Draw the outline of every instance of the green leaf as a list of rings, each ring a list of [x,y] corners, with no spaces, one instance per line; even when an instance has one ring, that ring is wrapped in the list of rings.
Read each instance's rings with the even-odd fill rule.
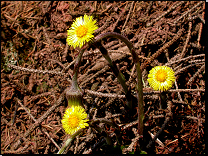
[[[141,151],[140,154],[147,154],[147,152],[143,151]]]

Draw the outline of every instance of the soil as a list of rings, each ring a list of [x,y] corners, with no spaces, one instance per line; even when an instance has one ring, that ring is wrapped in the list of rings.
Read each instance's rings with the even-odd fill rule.
[[[138,136],[137,107],[136,102],[132,112],[127,111],[125,98],[123,89],[99,50],[93,47],[88,48],[84,53],[78,75],[78,85],[84,90],[83,103],[90,120],[103,119],[112,121],[117,125],[117,129],[104,123],[98,123],[93,127],[88,127],[78,136],[74,139],[64,153],[71,154],[112,154],[141,153],[141,150],[149,154],[168,154],[172,153],[189,154],[205,154],[205,136],[204,132],[205,122],[205,32],[205,2],[191,1],[101,1],[1,1],[1,154],[48,154],[57,153],[68,137],[63,128],[61,122],[66,106],[65,91],[70,86],[75,62],[79,49],[70,47],[66,44],[67,31],[76,18],[85,14],[93,16],[100,28],[95,31],[95,36],[108,32],[117,32],[128,38],[133,44],[140,61],[144,86],[143,90],[144,98],[144,130],[143,136]],[[132,57],[126,45],[119,40],[113,38],[103,39],[102,43],[126,79],[126,84],[136,98],[136,72]],[[170,67],[175,71],[176,81],[172,88],[166,92],[161,93],[150,88],[147,79],[149,72],[154,66],[165,65]],[[112,145],[106,143],[105,138],[107,133],[111,139]],[[161,95],[165,96],[165,106],[161,106]],[[102,128],[102,132],[97,132],[96,127]],[[152,141],[151,135],[155,136],[156,141]]]

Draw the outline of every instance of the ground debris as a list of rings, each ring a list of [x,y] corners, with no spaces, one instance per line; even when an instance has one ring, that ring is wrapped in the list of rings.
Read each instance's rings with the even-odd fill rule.
[[[92,1],[1,1],[1,154],[56,154],[68,137],[63,130],[61,122],[67,103],[64,99],[64,90],[71,85],[71,76],[73,72],[73,68],[78,51],[66,44],[67,30],[76,18],[85,14],[92,15],[97,22],[99,29],[96,30],[95,35],[113,31],[126,36],[134,45],[140,60],[144,85],[144,106],[145,112],[143,136],[146,140],[143,145],[139,143],[142,137],[137,135],[137,107],[134,108],[136,114],[132,113],[133,119],[127,118],[125,107],[125,97],[121,86],[109,67],[107,62],[99,51],[93,47],[86,50],[83,56],[78,77],[78,82],[81,88],[85,90],[83,100],[85,108],[91,118],[113,121],[119,128],[119,132],[111,126],[100,123],[96,125],[112,139],[113,148],[106,145],[105,138],[94,128],[88,128],[78,137],[72,141],[72,145],[66,150],[66,154],[80,154],[84,153],[101,154],[108,154],[109,148],[114,152],[132,153],[137,154],[140,148],[149,154],[168,154],[172,153],[187,154],[205,154],[205,148],[205,54],[204,50],[206,41],[205,36],[205,2],[191,1]],[[131,54],[125,44],[118,40],[109,38],[102,41],[103,46],[108,50],[110,56],[124,76],[132,92],[136,97],[136,72]],[[153,90],[148,86],[147,76],[151,68],[159,65],[166,65],[172,68],[176,74],[176,83],[167,94],[167,104],[171,103],[171,109],[160,109],[160,103],[159,92]],[[152,139],[150,135],[157,136],[161,144],[152,143],[150,148],[145,148]],[[123,150],[116,147],[122,143]],[[122,141],[118,141],[117,137],[120,136]]]

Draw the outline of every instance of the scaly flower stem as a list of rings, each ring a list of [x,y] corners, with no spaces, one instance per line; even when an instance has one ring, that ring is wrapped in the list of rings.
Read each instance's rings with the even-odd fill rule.
[[[68,138],[62,147],[58,152],[57,154],[62,154],[69,145],[77,135],[78,135],[84,130],[82,129],[79,130],[70,136],[70,138]]]
[[[132,102],[130,90],[129,92],[128,89],[125,83],[125,78],[121,72],[119,70],[116,65],[111,59],[109,55],[107,50],[104,48],[100,42],[96,42],[94,45],[98,48],[99,48],[104,58],[108,61],[109,65],[111,68],[113,72],[114,73],[118,80],[121,84],[123,88],[128,102],[127,105],[131,110],[132,108]]]
[[[77,78],[79,70],[79,67],[81,63],[81,59],[83,54],[85,50],[86,49],[81,49],[77,57],[77,59],[75,63],[74,68],[72,80],[72,84],[73,88],[75,88],[81,90],[78,85],[77,82]]]
[[[168,92],[164,91],[162,92],[160,92],[160,109],[166,109],[167,107],[167,97],[166,93]]]
[[[77,78],[79,70],[79,67],[81,63],[81,59],[83,54],[85,50],[86,49],[81,49],[78,55],[76,62],[75,62],[73,74],[71,88],[67,91],[66,92],[66,97],[68,101],[68,106],[71,107],[71,106],[70,102],[71,103],[76,106],[76,105],[80,105],[84,108],[81,101],[82,101],[82,97],[83,93],[79,86],[78,87]],[[62,154],[72,141],[74,138],[82,132],[83,132],[83,129],[80,129],[77,131],[68,138],[62,147],[58,152],[57,154]]]
[[[138,108],[138,130],[140,135],[143,135],[143,123],[144,115],[143,98],[143,92],[142,77],[141,72],[139,59],[136,53],[132,43],[125,37],[124,36],[114,32],[106,32],[108,33],[101,34],[95,37],[93,41],[94,43],[99,42],[103,39],[109,37],[111,37],[119,39],[123,41],[128,47],[132,55],[133,61],[135,63],[137,74],[137,84],[136,88],[137,90]]]
[[[66,98],[68,102],[68,107],[71,107],[72,105],[76,106],[76,105],[78,106],[79,105],[83,107],[82,102],[83,91],[81,89],[78,85],[77,80],[77,76],[79,71],[79,67],[81,63],[81,59],[85,49],[81,49],[78,55],[76,62],[75,62],[73,74],[71,87],[66,91]]]

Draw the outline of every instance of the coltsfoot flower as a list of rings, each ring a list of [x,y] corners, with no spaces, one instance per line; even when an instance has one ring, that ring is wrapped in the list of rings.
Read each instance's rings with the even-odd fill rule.
[[[80,106],[72,106],[71,108],[67,108],[64,115],[62,121],[61,119],[62,125],[66,133],[71,135],[72,134],[79,130],[79,129],[84,128],[87,126],[89,126],[89,124],[85,122],[89,121],[90,120],[86,119],[87,117],[87,113],[86,113],[84,108]]]
[[[175,80],[174,72],[170,67],[164,66],[157,66],[153,68],[152,68],[149,73],[148,75],[148,79],[147,79],[149,83],[150,86],[155,90],[165,91],[171,88]]]
[[[81,48],[85,43],[90,41],[94,36],[93,34],[96,29],[98,29],[98,26],[94,23],[96,23],[96,21],[95,19],[94,21],[92,16],[84,15],[84,18],[83,16],[76,18],[76,19],[73,23],[71,27],[67,31],[67,42],[69,46],[73,46],[74,48],[79,47]]]

